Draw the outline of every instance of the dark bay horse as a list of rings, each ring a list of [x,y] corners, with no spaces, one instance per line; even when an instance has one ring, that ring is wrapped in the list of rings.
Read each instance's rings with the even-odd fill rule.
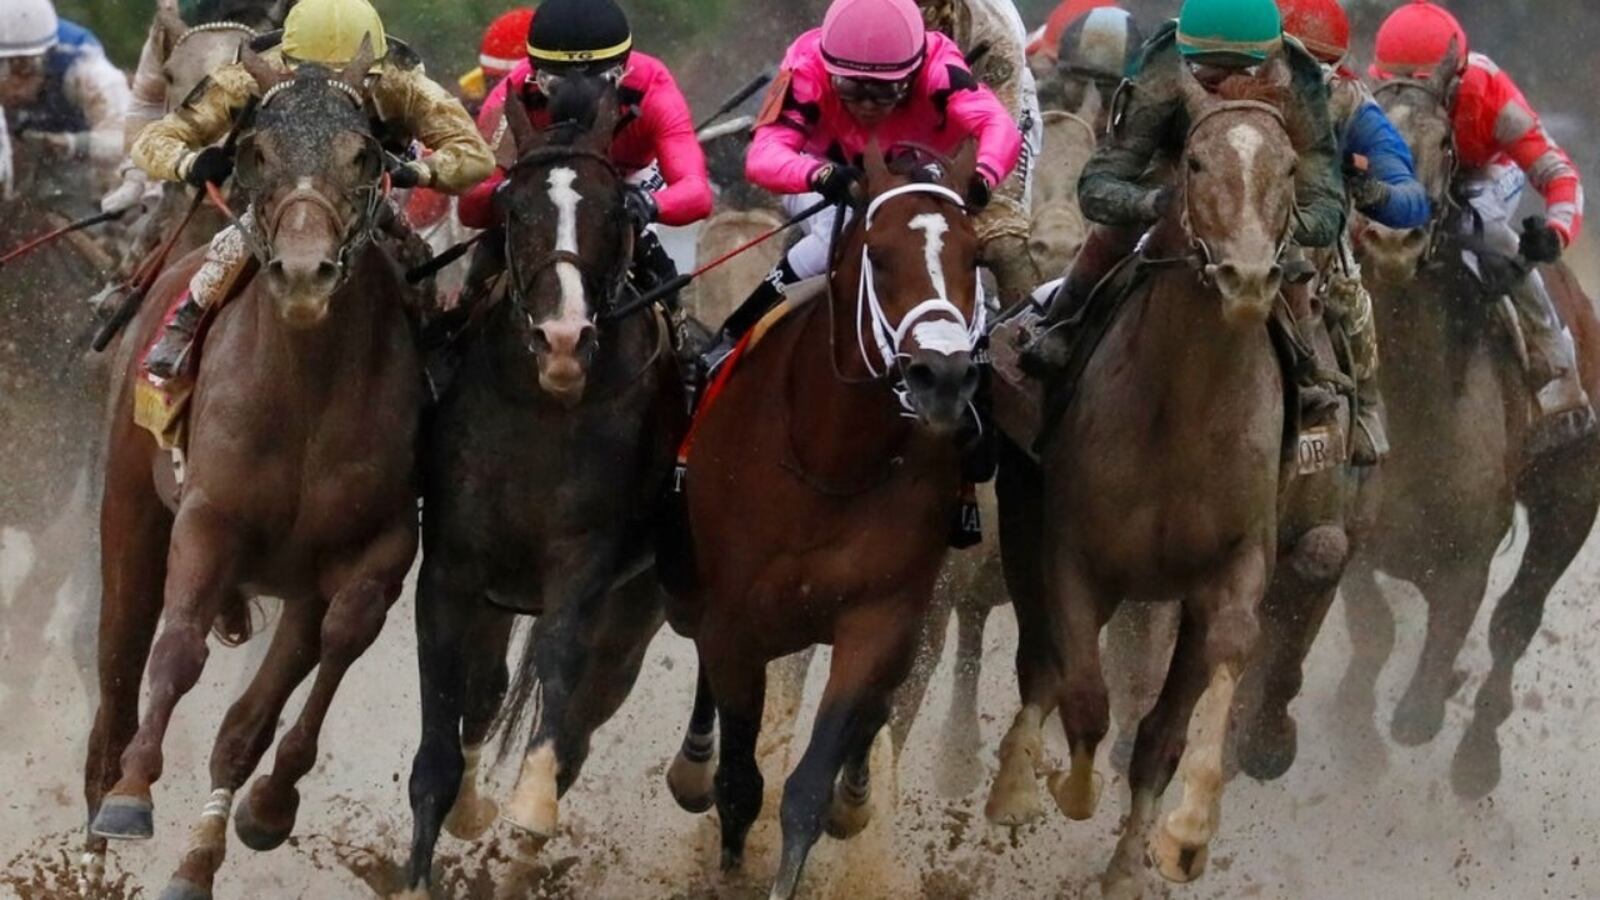
[[[970,353],[979,307],[975,237],[957,187],[968,184],[976,162],[970,145],[937,178],[892,174],[875,146],[866,153],[869,205],[844,236],[829,281],[830,294],[797,310],[754,347],[697,423],[687,473],[687,498],[694,545],[694,582],[668,605],[674,628],[694,638],[700,660],[699,687],[688,734],[667,778],[676,799],[691,812],[718,806],[725,870],[741,865],[746,836],[761,807],[763,782],[755,757],[769,661],[820,643],[833,645],[831,668],[808,748],[784,789],[781,816],[784,852],[772,897],[793,896],[807,855],[825,827],[838,838],[857,834],[870,817],[867,759],[874,739],[889,715],[891,695],[912,664],[958,500],[960,471],[953,439],[979,377]],[[721,728],[721,762],[712,763],[712,732]]]
[[[1455,72],[1453,58],[1428,80],[1397,80],[1380,85],[1376,95],[1409,142],[1438,214],[1428,227],[1404,233],[1368,226],[1362,243],[1374,291],[1394,452],[1382,471],[1378,526],[1343,585],[1355,654],[1339,691],[1341,728],[1370,730],[1376,707],[1375,684],[1393,648],[1395,621],[1373,575],[1379,571],[1413,582],[1428,603],[1427,635],[1415,673],[1393,717],[1392,735],[1406,747],[1427,743],[1441,731],[1447,702],[1462,685],[1455,663],[1486,593],[1491,565],[1507,535],[1519,500],[1528,510],[1528,543],[1514,582],[1498,602],[1488,627],[1493,666],[1476,698],[1473,717],[1455,756],[1451,779],[1457,794],[1474,799],[1492,791],[1501,776],[1497,727],[1512,714],[1512,671],[1540,627],[1545,600],[1586,540],[1600,505],[1600,441],[1589,440],[1532,458],[1526,453],[1531,401],[1501,304],[1466,267],[1457,233],[1460,214],[1450,194],[1458,170],[1447,98]],[[1545,268],[1546,282],[1576,340],[1585,387],[1594,398],[1600,390],[1600,321],[1569,271],[1560,266]]]
[[[111,426],[102,515],[103,600],[100,630],[100,696],[84,775],[94,857],[103,856],[106,838],[149,839],[153,832],[151,787],[163,772],[162,742],[176,705],[201,677],[211,630],[236,643],[249,636],[248,600],[259,593],[284,598],[284,611],[261,668],[222,722],[211,760],[211,797],[196,823],[186,855],[163,896],[175,900],[210,897],[235,796],[272,743],[284,704],[313,668],[318,671],[301,712],[280,743],[273,772],[258,778],[236,811],[237,836],[254,850],[274,849],[292,832],[299,798],[295,784],[317,763],[317,738],[343,676],[377,636],[415,554],[417,543],[415,450],[422,384],[399,271],[370,240],[383,165],[361,88],[374,55],[369,46],[338,76],[304,65],[292,79],[249,53],[243,58],[263,94],[254,133],[240,145],[240,179],[250,187],[261,232],[254,237],[264,273],[217,314],[196,377],[181,489],[175,484],[173,460],[132,420],[132,381],[140,376],[138,358],[198,261],[198,252],[161,279],[123,348]],[[148,656],[150,705],[139,718],[140,684]]]
[[[480,836],[495,820],[496,803],[480,796],[475,783],[481,755],[508,689],[507,653],[516,612],[536,615],[503,723],[507,740],[523,713],[533,718],[519,779],[503,816],[536,844],[556,834],[559,798],[574,783],[588,754],[590,737],[620,706],[637,678],[645,650],[663,620],[663,595],[651,567],[654,502],[665,486],[684,425],[683,399],[663,321],[648,311],[610,318],[630,265],[632,235],[623,211],[623,179],[607,157],[618,116],[616,98],[605,92],[591,121],[563,120],[546,132],[535,132],[519,102],[506,104],[516,157],[504,192],[506,292],[467,334],[464,365],[427,425],[424,459],[424,561],[416,600],[423,732],[410,780],[414,833],[409,879],[410,895],[427,896],[432,860],[441,825],[465,840]],[[558,112],[574,86],[569,78],[552,101]]]
[[[1150,854],[1164,878],[1187,882],[1202,874],[1221,811],[1224,751],[1236,686],[1258,638],[1257,609],[1276,566],[1279,492],[1294,470],[1282,464],[1286,396],[1281,366],[1266,324],[1282,283],[1280,262],[1294,209],[1295,146],[1278,106],[1251,99],[1223,100],[1208,94],[1185,70],[1184,89],[1192,125],[1178,169],[1181,193],[1174,210],[1148,237],[1146,282],[1124,305],[1089,365],[1037,470],[1001,463],[999,489],[1007,580],[1019,618],[1018,675],[1024,705],[1001,746],[1001,766],[985,813],[996,823],[1018,825],[1042,815],[1034,768],[1041,757],[1041,722],[1059,708],[1071,749],[1071,770],[1049,780],[1056,803],[1073,820],[1092,817],[1101,791],[1094,756],[1109,727],[1109,700],[1100,661],[1099,633],[1125,598],[1140,603],[1177,601],[1182,611],[1175,648],[1156,707],[1140,722],[1131,764],[1132,810],[1103,883],[1110,896],[1136,895],[1147,836],[1156,823],[1162,795],[1176,771],[1185,783],[1183,799],[1150,838]]]

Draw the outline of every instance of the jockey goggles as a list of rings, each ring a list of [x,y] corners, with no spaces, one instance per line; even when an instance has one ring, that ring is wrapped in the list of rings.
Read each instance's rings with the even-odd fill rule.
[[[9,77],[19,78],[36,77],[44,73],[46,66],[45,55],[22,56],[0,59],[0,70]]]
[[[603,79],[614,87],[620,84],[627,69],[620,61],[602,69],[580,68],[571,69],[561,68],[553,70],[541,69],[534,74],[534,82],[541,93],[550,96],[566,79],[575,75],[586,75]]]
[[[855,78],[835,75],[831,77],[832,87],[841,101],[848,104],[888,106],[897,105],[905,99],[910,90],[910,79],[892,81],[864,78]]]

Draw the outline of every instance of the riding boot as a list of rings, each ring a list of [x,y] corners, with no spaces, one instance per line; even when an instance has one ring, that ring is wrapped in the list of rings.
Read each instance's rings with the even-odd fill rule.
[[[238,225],[230,225],[218,233],[209,245],[202,265],[191,278],[188,290],[177,308],[164,324],[162,334],[144,358],[144,367],[151,376],[163,380],[169,380],[183,373],[187,366],[199,328],[208,310],[231,292],[235,283],[249,266],[251,255]],[[250,215],[248,211],[242,221],[248,225]]]
[[[1386,410],[1377,377],[1370,377],[1357,383],[1358,414],[1356,419],[1351,462],[1355,467],[1372,467],[1380,464],[1388,455],[1390,446],[1386,431]]]
[[[1371,467],[1380,464],[1387,455],[1390,447],[1386,432],[1386,413],[1377,375],[1379,367],[1379,350],[1371,297],[1361,281],[1358,268],[1354,277],[1340,282],[1333,292],[1338,297],[1330,299],[1330,308],[1334,302],[1340,303],[1344,313],[1343,326],[1347,336],[1352,373],[1357,385],[1357,414],[1352,451],[1352,464],[1357,467]]]
[[[752,293],[730,314],[704,354],[700,358],[700,371],[707,376],[723,362],[746,333],[783,300],[788,287],[800,281],[787,259],[782,259]]]
[[[1096,226],[1090,233],[1060,287],[1050,301],[1036,336],[1022,351],[1018,362],[1025,373],[1040,380],[1049,380],[1066,368],[1071,347],[1070,326],[1076,322],[1097,286],[1137,245],[1141,232],[1137,229]]]
[[[1577,364],[1575,346],[1571,334],[1563,325],[1542,279],[1537,272],[1531,272],[1512,287],[1511,298],[1522,325],[1528,349],[1528,379],[1537,401],[1538,417],[1529,443],[1534,453],[1552,450],[1594,433],[1596,422]]]
[[[981,260],[996,278],[1001,310],[1008,310],[1029,299],[1035,289],[1042,281],[1026,240],[1015,235],[1001,235],[984,244]]]

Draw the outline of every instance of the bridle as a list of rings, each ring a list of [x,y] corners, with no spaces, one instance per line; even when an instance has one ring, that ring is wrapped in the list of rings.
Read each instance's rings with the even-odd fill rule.
[[[260,35],[254,28],[238,22],[230,21],[219,21],[191,27],[182,33],[174,42],[168,53],[169,57],[188,40],[194,36],[207,33],[242,32],[247,36],[246,40],[253,40]]]
[[[587,285],[600,287],[594,316],[596,320],[608,319],[627,277],[628,267],[625,263],[606,278],[600,277],[588,270],[587,264],[577,253],[559,249],[552,250],[526,269],[519,267],[511,243],[511,229],[506,227],[504,239],[504,256],[509,287],[509,298],[516,313],[521,316],[531,332],[537,326],[537,319],[529,303],[534,281],[545,271],[563,263],[573,266]],[[589,149],[567,145],[551,145],[535,149],[520,157],[507,171],[508,182],[516,173],[534,166],[550,166],[567,160],[582,159],[597,163],[620,185],[623,180],[621,172],[607,155]],[[514,211],[507,210],[508,221],[515,219]]]
[[[1435,213],[1426,227],[1430,230],[1429,242],[1419,261],[1419,265],[1425,266],[1433,260],[1447,238],[1447,229],[1441,227],[1445,219],[1461,209],[1452,189],[1460,172],[1459,148],[1455,131],[1452,126],[1448,131],[1449,140],[1444,147],[1445,163],[1442,197],[1429,197]],[[1375,99],[1388,94],[1397,94],[1409,90],[1423,94],[1448,118],[1448,105],[1430,81],[1409,77],[1392,77],[1381,82],[1372,92]]]
[[[951,329],[960,328],[965,338],[965,349],[969,352],[975,347],[984,330],[986,313],[981,279],[975,269],[974,313],[971,320],[944,295],[945,286],[939,283],[933,286],[940,295],[922,301],[905,314],[897,325],[891,322],[878,295],[867,239],[877,213],[890,201],[909,196],[931,196],[966,213],[966,201],[953,190],[938,184],[912,183],[886,191],[871,200],[862,219],[862,251],[855,317],[860,356],[873,378],[885,378],[905,355],[901,348],[906,337],[916,325],[939,313],[953,318]],[[867,345],[863,321],[868,322],[877,353],[876,362]]]
[[[1187,164],[1180,164],[1182,204],[1180,215],[1180,226],[1190,247],[1190,254],[1187,261],[1197,269],[1201,282],[1214,287],[1216,274],[1221,264],[1209,244],[1195,233],[1192,213],[1193,193],[1190,189],[1191,170]],[[1217,103],[1204,109],[1191,123],[1185,141],[1185,147],[1191,147],[1195,135],[1204,124],[1219,115],[1232,112],[1252,112],[1267,114],[1282,128],[1288,128],[1283,114],[1277,107],[1264,102],[1251,100],[1234,100]],[[1291,240],[1294,208],[1291,203],[1278,232],[1276,259],[1283,259]]]

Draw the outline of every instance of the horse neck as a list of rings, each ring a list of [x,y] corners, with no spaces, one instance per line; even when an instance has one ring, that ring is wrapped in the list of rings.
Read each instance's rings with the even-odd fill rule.
[[[387,352],[398,307],[386,290],[399,290],[393,279],[385,279],[382,269],[386,264],[376,246],[370,246],[357,258],[353,272],[331,297],[327,319],[312,329],[293,329],[280,321],[272,301],[259,291],[253,299],[258,371],[265,379],[293,384],[300,393],[359,389],[363,378]]]

